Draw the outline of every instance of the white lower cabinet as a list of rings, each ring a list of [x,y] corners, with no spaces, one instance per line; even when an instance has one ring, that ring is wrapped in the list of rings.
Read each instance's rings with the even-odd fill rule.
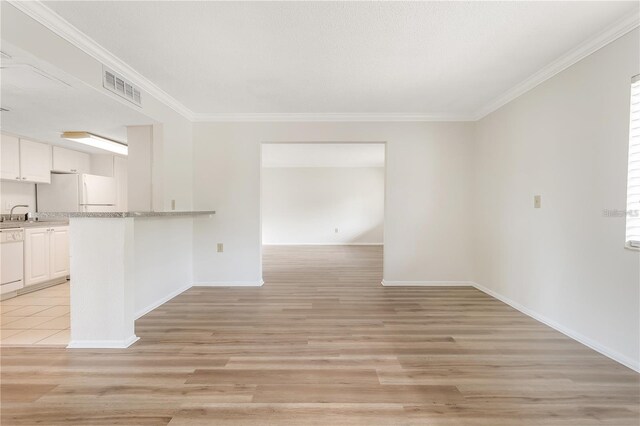
[[[24,275],[24,282],[25,286],[32,285],[48,281],[50,273],[49,268],[50,259],[49,236],[49,228],[31,228],[25,229],[24,254],[24,264],[25,268]]]
[[[25,229],[24,254],[24,287],[62,278],[69,276],[69,259],[68,226],[58,226],[49,228],[47,227],[29,228]]]
[[[69,274],[69,242],[68,227],[64,226],[65,227],[53,227],[50,233],[49,245],[50,261],[49,265],[50,275],[50,279],[66,278]]]

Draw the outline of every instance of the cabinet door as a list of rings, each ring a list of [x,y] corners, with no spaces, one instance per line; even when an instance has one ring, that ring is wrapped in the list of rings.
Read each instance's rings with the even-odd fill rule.
[[[33,228],[29,229],[25,229],[24,254],[24,285],[27,286],[44,282],[50,280],[50,260],[49,233],[48,228]]]
[[[20,175],[19,146],[19,139],[13,136],[4,134],[0,134],[0,178],[10,180],[20,180]]]
[[[50,279],[62,278],[69,275],[69,245],[68,228],[67,226],[51,228],[49,235],[50,257]]]
[[[54,146],[52,156],[53,154],[52,169],[53,171],[67,173],[89,173],[91,168],[90,163],[90,155],[85,153]]]
[[[44,144],[23,139],[20,139],[20,164],[21,180],[25,181],[41,183],[50,183],[51,179],[50,175],[51,167],[51,149],[50,145]]]

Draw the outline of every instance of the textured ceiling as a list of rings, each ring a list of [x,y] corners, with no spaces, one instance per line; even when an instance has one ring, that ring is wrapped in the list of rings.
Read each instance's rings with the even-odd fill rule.
[[[638,2],[251,2],[124,1],[120,2],[46,1],[46,5],[196,113],[410,113],[452,115],[471,115],[527,78],[638,7]]]
[[[383,167],[385,163],[385,145],[381,143],[267,143],[262,145],[262,167]]]

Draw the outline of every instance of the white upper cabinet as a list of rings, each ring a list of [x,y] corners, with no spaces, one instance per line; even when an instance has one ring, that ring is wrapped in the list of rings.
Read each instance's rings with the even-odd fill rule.
[[[0,134],[0,178],[8,180],[21,180],[20,171],[19,138],[5,134]]]
[[[24,139],[2,133],[0,138],[1,152],[0,175],[1,179],[27,182],[44,183],[50,183],[51,157],[51,147],[47,144],[40,143]]]
[[[53,149],[53,164],[52,171],[66,173],[90,173],[91,165],[91,159],[90,155],[85,153],[54,146]]]
[[[51,178],[50,174],[51,170],[51,149],[50,145],[36,142],[24,139],[20,139],[20,175],[22,181],[26,181],[40,183],[51,183]]]

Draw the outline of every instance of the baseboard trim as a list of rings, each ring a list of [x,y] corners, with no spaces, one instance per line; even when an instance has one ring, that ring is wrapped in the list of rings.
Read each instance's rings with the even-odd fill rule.
[[[637,372],[640,372],[640,362],[632,359],[616,351],[604,346],[576,331],[566,327],[510,299],[484,286],[477,283],[473,283],[474,287],[480,291],[508,305],[522,313],[548,326],[574,340],[619,363]]]
[[[392,281],[383,279],[381,283],[384,286],[410,286],[433,287],[443,287],[462,286],[473,287],[475,283],[468,281]]]
[[[262,246],[383,246],[383,243],[266,243]]]
[[[173,292],[159,300],[138,311],[134,314],[136,320],[167,302],[185,291],[192,287],[191,285],[187,285]]]
[[[129,338],[124,340],[81,340],[71,341],[67,346],[68,349],[122,349],[127,348],[140,339],[135,334]]]
[[[203,282],[193,283],[193,287],[258,287],[263,285],[265,281],[261,280],[259,281],[225,281]]]
[[[482,292],[506,304],[537,321],[542,323],[601,354],[635,371],[640,373],[640,362],[632,359],[616,351],[604,346],[576,331],[562,325],[553,320],[526,307],[515,301],[473,281],[396,281],[382,280],[382,286],[412,287],[410,286],[427,287],[468,286],[473,287]]]
[[[463,286],[472,287],[508,305],[522,313],[548,326],[574,340],[619,363],[635,371],[640,373],[640,363],[616,351],[606,347],[576,331],[562,325],[530,309],[495,291],[475,282],[469,281],[391,281],[382,279],[382,286],[397,287],[459,287]],[[134,335],[125,340],[105,340],[71,341],[66,348],[72,349],[89,348],[127,348],[140,339]],[[193,287],[258,287],[264,285],[264,280],[258,281],[227,281],[194,283]],[[162,299],[136,313],[136,319],[155,309],[193,286],[185,286]]]

